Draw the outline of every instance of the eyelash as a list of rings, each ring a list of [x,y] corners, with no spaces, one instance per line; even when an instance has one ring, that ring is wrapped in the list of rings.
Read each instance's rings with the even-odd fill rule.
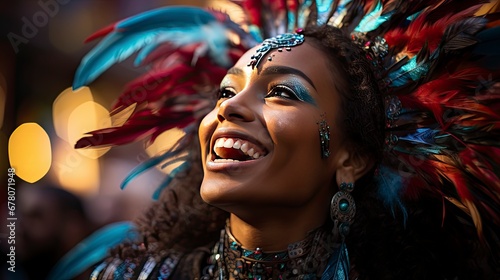
[[[285,99],[298,100],[300,100],[299,99],[293,90],[286,86],[282,85],[275,85],[277,86],[272,86],[270,92],[266,95],[266,99],[268,97],[276,97]],[[218,93],[217,98],[218,99],[225,99],[233,97],[237,94],[236,93],[233,88],[229,88],[225,87],[227,88],[221,88]],[[284,96],[280,94],[276,94],[278,93],[285,93],[289,96]]]
[[[272,87],[270,91],[266,96],[267,97],[275,97],[294,100],[299,100],[299,99],[293,90],[286,86],[282,85],[281,85],[272,86]],[[279,95],[275,94],[279,92],[283,92],[287,94],[288,96]]]
[[[237,94],[236,93],[233,88],[229,88],[225,87],[227,88],[222,88],[218,91],[217,98],[218,100],[223,99],[227,99],[232,97]],[[227,96],[227,95],[231,95],[232,96]]]

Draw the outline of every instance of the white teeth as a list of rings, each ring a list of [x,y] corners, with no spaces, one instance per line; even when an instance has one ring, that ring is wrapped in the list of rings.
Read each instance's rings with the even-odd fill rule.
[[[249,147],[248,143],[244,142],[241,146],[240,148],[242,152],[243,151],[244,153],[248,153],[247,152],[249,148],[248,145]]]
[[[251,158],[256,159],[263,157],[259,152],[256,152],[254,148],[250,148],[251,144],[245,140],[228,138],[219,138],[215,141],[214,146],[214,151],[220,158],[220,156],[217,152],[217,148],[229,148],[238,149],[240,150]],[[226,161],[237,161],[239,160],[228,159],[224,159],[221,158],[213,160],[219,162]]]
[[[239,162],[239,160],[231,159],[214,159],[214,162],[228,162],[226,161],[235,162]]]
[[[241,142],[242,141],[238,140],[233,144],[233,148],[236,149],[240,149],[242,144],[241,143]]]
[[[226,140],[224,144],[224,148],[232,148],[234,143],[234,140],[230,138]]]
[[[217,139],[214,146],[216,148],[225,146],[224,145],[224,140],[222,138],[218,138],[220,139]]]

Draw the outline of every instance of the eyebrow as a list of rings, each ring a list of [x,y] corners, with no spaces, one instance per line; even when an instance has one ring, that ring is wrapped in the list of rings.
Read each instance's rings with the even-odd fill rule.
[[[310,78],[305,74],[301,71],[294,68],[289,67],[285,66],[271,66],[266,68],[260,73],[263,75],[287,74],[296,75],[301,77],[305,80],[315,89],[316,89],[314,84]],[[235,67],[231,67],[227,72],[227,74],[240,75],[244,75],[244,71],[242,69]]]
[[[245,72],[241,69],[236,67],[234,67],[230,68],[227,72],[227,74],[239,75],[243,75],[244,73]]]
[[[264,75],[285,74],[289,74],[299,76],[303,78],[305,80],[315,89],[316,89],[313,82],[312,81],[308,76],[301,71],[294,68],[289,67],[285,66],[271,66],[264,69],[261,74]]]

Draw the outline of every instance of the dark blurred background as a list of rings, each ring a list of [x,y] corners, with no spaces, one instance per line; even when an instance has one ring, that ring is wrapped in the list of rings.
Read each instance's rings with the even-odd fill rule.
[[[97,42],[84,43],[85,38],[100,29],[119,20],[147,10],[174,4],[218,7],[227,4],[226,0],[193,0],[189,1],[159,0],[23,0],[21,1],[0,1],[0,145],[0,179],[6,183],[8,179],[8,168],[15,163],[22,166],[36,156],[32,151],[39,153],[47,152],[51,157],[47,166],[40,165],[40,171],[31,179],[20,170],[15,178],[16,254],[16,263],[27,268],[13,279],[43,279],[53,263],[83,238],[96,229],[111,222],[134,219],[151,203],[152,193],[165,175],[159,170],[153,170],[135,180],[124,190],[120,190],[119,185],[128,172],[151,155],[160,151],[161,147],[151,147],[146,151],[141,143],[97,151],[76,151],[72,148],[77,134],[96,127],[88,126],[89,118],[98,126],[103,125],[102,114],[93,116],[89,110],[82,110],[82,103],[89,102],[99,110],[108,109],[126,82],[137,76],[142,70],[134,69],[129,61],[113,67],[90,86],[92,93],[71,92],[70,88],[75,71],[81,59]],[[19,140],[8,142],[15,129],[26,123],[37,123],[48,136],[50,143],[46,143],[21,132]],[[0,216],[7,224],[7,188],[0,188]],[[0,245],[3,261],[7,248],[8,228],[2,226],[0,232]],[[4,260],[0,278],[13,276],[5,273],[6,269]]]

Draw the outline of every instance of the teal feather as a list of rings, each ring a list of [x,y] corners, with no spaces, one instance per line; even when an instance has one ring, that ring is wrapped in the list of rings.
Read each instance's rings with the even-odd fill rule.
[[[394,216],[397,208],[403,213],[404,220],[406,223],[407,213],[406,209],[401,199],[401,195],[404,191],[404,187],[402,175],[387,167],[383,165],[381,165],[378,170],[376,177],[378,191],[378,195],[381,199],[391,210]]]
[[[295,13],[292,11],[288,11],[287,14],[288,27],[287,31],[288,33],[292,33],[294,32],[297,25],[297,19]]]
[[[134,225],[130,222],[120,222],[105,226],[82,241],[70,251],[54,266],[47,279],[51,280],[72,279],[80,274],[93,265],[102,260],[107,256],[110,249],[115,246],[125,241],[133,242],[138,241],[139,234],[137,232]]]
[[[387,80],[389,85],[393,87],[403,86],[407,84],[411,81],[417,81],[426,74],[429,70],[429,64],[424,62],[425,63],[417,63],[417,56],[412,57],[414,58],[409,59],[407,63],[398,69],[392,72],[387,75],[388,76]]]
[[[300,27],[305,27],[307,22],[307,19],[310,13],[310,7],[312,3],[313,0],[306,0],[299,6],[298,11],[298,17],[297,19],[299,28]]]
[[[208,47],[207,51],[213,60],[223,66],[227,66],[231,63],[228,54],[227,37],[222,24],[217,22],[216,18],[209,12],[199,8],[187,7],[168,7],[144,13],[118,23],[112,33],[108,35],[90,52],[84,57],[81,64],[76,73],[73,87],[78,88],[88,84],[94,80],[103,72],[116,63],[123,61],[139,50],[143,49],[135,63],[140,63],[146,56],[160,44],[168,41],[176,44],[203,43]],[[212,34],[207,37],[207,33]]]
[[[138,54],[134,63],[136,66],[140,65],[147,56],[161,44],[168,42],[177,46],[186,45],[196,42],[202,42],[207,47],[205,51],[219,64],[223,66],[228,66],[231,62],[229,58],[226,54],[227,50],[227,45],[226,28],[221,24],[217,22],[213,22],[204,25],[190,28],[173,28],[166,32],[162,32],[154,37],[151,43],[143,47]]]
[[[347,11],[347,5],[353,0],[340,0],[337,5],[337,7],[333,15],[329,20],[329,23],[327,24],[338,27],[344,17]],[[332,22],[332,19],[334,19],[336,20]]]
[[[130,32],[135,32],[154,29],[158,28],[175,27],[179,28],[184,27],[190,27],[194,25],[201,25],[206,24],[215,20],[214,15],[207,11],[199,8],[186,6],[172,6],[152,10],[139,14],[119,22],[115,28],[119,30],[124,29]]]
[[[355,29],[356,32],[368,32],[373,30],[380,26],[383,23],[387,21],[391,17],[394,12],[391,12],[384,15],[382,15],[383,7],[382,2],[379,0],[373,11],[363,17],[361,21]]]
[[[412,21],[416,19],[424,10],[420,10],[422,11],[419,11],[407,17],[406,20],[411,22]]]
[[[133,169],[126,177],[121,184],[121,189],[124,189],[134,178],[148,170],[153,167],[158,165],[168,159],[176,156],[183,152],[184,151],[183,147],[178,149],[172,150],[164,153],[158,156],[153,157],[144,162],[140,165]]]
[[[321,280],[349,280],[350,265],[347,247],[346,248],[345,242],[341,242],[340,246],[336,248],[332,254],[324,271],[322,275]]]
[[[262,42],[263,40],[263,38],[261,34],[260,28],[254,25],[250,25],[252,26],[249,26],[249,34],[253,37],[256,42]]]
[[[328,22],[330,18],[328,17],[334,12],[332,10],[335,5],[334,0],[305,0],[299,7],[299,16],[297,19],[299,27],[306,27],[307,19],[311,11],[310,10],[311,5],[314,1],[317,13],[317,20],[315,24],[320,25],[324,24]],[[340,2],[346,2],[345,0]],[[351,0],[346,0],[349,1]]]
[[[332,9],[334,6],[334,1],[332,0],[316,0],[316,3],[318,14],[317,24],[320,25],[326,24],[328,22],[329,18],[328,16],[332,13]]]
[[[111,34],[100,42],[98,46],[91,51],[82,59],[81,63],[76,72],[72,88],[77,89],[90,83],[106,70],[116,63],[122,62],[143,46],[144,46],[152,42],[156,34],[129,34],[125,36],[117,34]]]
[[[156,190],[153,195],[153,199],[156,200],[158,199],[162,191],[168,186],[178,173],[186,170],[190,168],[191,165],[189,161],[185,161],[185,162],[181,164],[181,165],[170,172],[167,177],[162,183]]]

